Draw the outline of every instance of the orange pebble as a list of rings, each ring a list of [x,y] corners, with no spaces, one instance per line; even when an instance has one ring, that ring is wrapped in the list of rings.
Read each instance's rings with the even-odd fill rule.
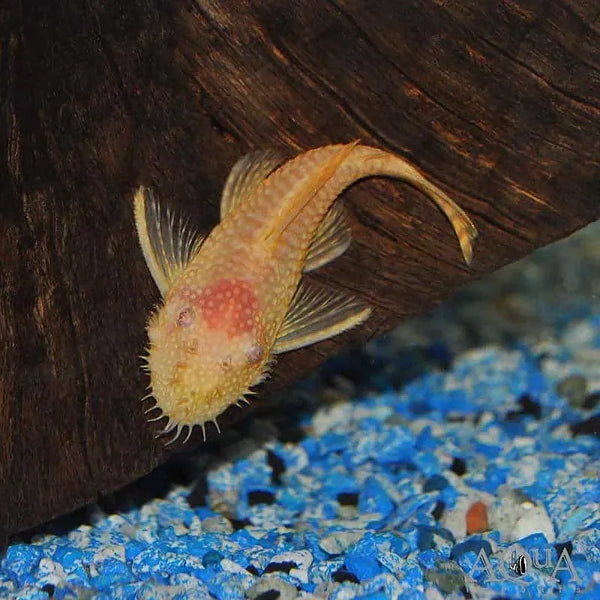
[[[468,535],[476,533],[481,533],[489,529],[487,510],[486,506],[483,502],[479,501],[470,506],[466,513],[466,531]]]

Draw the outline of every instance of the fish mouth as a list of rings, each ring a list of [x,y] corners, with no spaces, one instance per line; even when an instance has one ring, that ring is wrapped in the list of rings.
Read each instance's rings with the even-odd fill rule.
[[[185,397],[177,402],[178,410],[170,410],[166,409],[160,399],[153,395],[154,405],[144,411],[144,415],[156,411],[160,412],[148,420],[148,422],[155,422],[167,417],[167,422],[164,428],[156,433],[155,439],[161,438],[175,432],[172,438],[164,444],[169,446],[179,439],[183,432],[184,436],[182,444],[187,443],[192,435],[193,429],[197,426],[201,428],[204,442],[207,440],[207,424],[212,423],[219,435],[221,430],[217,420],[219,416],[223,413],[225,409],[218,411],[205,409],[201,419],[199,418],[198,411],[193,409],[190,411],[190,407],[197,405],[198,401],[191,395]],[[210,400],[207,403],[205,394],[201,394],[205,404],[211,404]],[[189,416],[191,412],[196,415],[192,418]],[[147,395],[144,400],[148,398]]]

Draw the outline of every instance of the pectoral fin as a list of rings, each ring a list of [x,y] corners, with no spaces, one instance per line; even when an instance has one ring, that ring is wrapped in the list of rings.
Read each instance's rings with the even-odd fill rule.
[[[274,170],[286,160],[273,151],[268,150],[249,153],[236,162],[229,174],[224,187],[221,200],[220,212],[221,220],[236,207],[243,203],[268,176]]]
[[[163,298],[175,280],[188,264],[198,251],[204,238],[188,227],[187,222],[181,219],[177,219],[171,214],[161,208],[160,204],[151,190],[141,187],[136,192],[134,201],[135,221],[139,240],[146,263],[157,286]]]
[[[344,208],[339,200],[331,208],[324,218],[316,232],[309,248],[304,266],[304,272],[308,272],[316,269],[330,262],[345,252],[351,242],[351,233]]]
[[[369,317],[371,309],[353,298],[342,294],[321,290],[315,290],[301,284],[297,291],[288,313],[280,329],[272,351],[276,353],[282,353],[315,343],[334,336],[361,323]]]

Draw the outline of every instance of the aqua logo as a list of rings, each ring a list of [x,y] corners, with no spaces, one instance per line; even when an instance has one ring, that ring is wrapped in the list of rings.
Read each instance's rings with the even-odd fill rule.
[[[475,576],[484,573],[484,579],[491,582],[496,581],[510,581],[522,585],[528,585],[533,582],[530,576],[532,568],[547,571],[551,570],[550,577],[559,582],[558,576],[561,572],[569,575],[569,581],[576,583],[581,583],[571,557],[567,549],[563,548],[555,564],[551,563],[553,559],[551,548],[545,548],[543,553],[536,549],[532,549],[530,553],[517,543],[500,552],[494,554],[495,569],[484,547],[480,549],[475,562],[467,575],[467,581],[475,583]]]

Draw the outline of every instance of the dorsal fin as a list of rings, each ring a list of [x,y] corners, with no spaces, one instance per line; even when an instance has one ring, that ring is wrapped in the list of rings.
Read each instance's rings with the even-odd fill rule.
[[[369,317],[371,309],[353,298],[340,293],[311,288],[301,283],[296,293],[281,327],[272,350],[275,353],[281,353],[300,348],[334,336],[361,323]]]
[[[252,152],[239,159],[231,169],[223,189],[220,208],[220,214],[221,220],[235,208],[244,202],[268,176],[275,169],[284,162],[284,158],[273,150]]]
[[[345,252],[351,242],[351,232],[344,208],[342,202],[338,200],[330,209],[319,226],[308,250],[304,266],[304,272],[308,272],[321,267],[330,262]]]
[[[292,187],[282,200],[280,212],[277,219],[269,223],[262,234],[263,240],[267,243],[274,245],[278,243],[280,237],[283,233],[324,185],[328,182],[359,142],[358,140],[342,146],[339,150],[311,172],[309,177],[304,178],[300,183]]]
[[[139,240],[146,263],[157,286],[164,298],[175,280],[186,267],[198,251],[204,238],[188,227],[188,222],[180,218],[176,219],[169,211],[162,210],[159,202],[152,191],[141,186],[136,192],[134,202],[135,221]]]

